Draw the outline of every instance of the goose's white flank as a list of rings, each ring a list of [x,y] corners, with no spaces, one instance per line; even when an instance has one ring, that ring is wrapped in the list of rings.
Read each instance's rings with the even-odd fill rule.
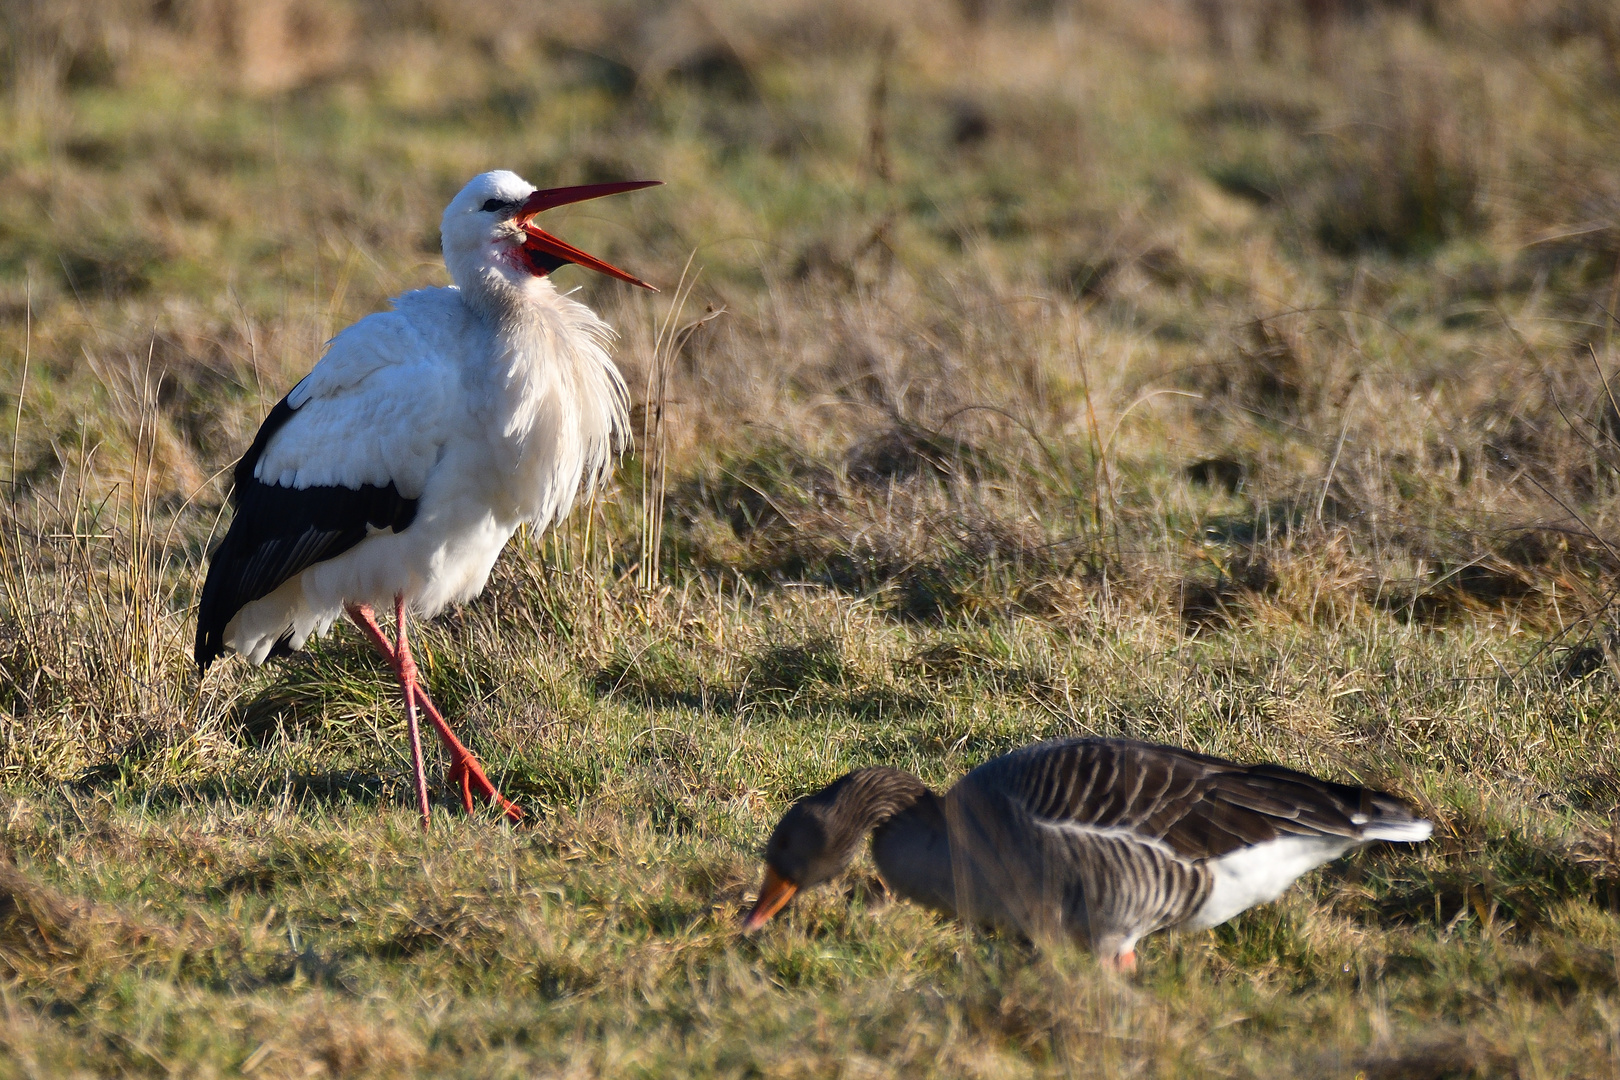
[[[555,289],[549,272],[571,262],[651,290],[645,282],[554,237],[534,223],[537,214],[554,207],[650,186],[659,181],[631,181],[539,190],[508,170],[475,176],[447,206],[440,226],[443,255],[455,286],[412,291],[394,299],[392,311],[370,315],[338,334],[316,366],[272,409],[235,469],[235,519],[211,561],[199,604],[195,656],[202,671],[229,649],[255,664],[298,649],[346,613],[390,663],[401,688],[423,827],[429,823],[429,804],[417,718],[418,708],[431,720],[450,757],[449,774],[469,812],[478,794],[518,821],[523,812],[495,790],[475,757],[458,741],[419,683],[407,639],[407,616],[427,617],[479,594],[506,542],[523,522],[543,530],[567,516],[578,497],[605,478],[627,434],[627,393],[609,353],[614,331],[591,310]],[[392,604],[396,615],[396,642],[389,642],[373,611]]]

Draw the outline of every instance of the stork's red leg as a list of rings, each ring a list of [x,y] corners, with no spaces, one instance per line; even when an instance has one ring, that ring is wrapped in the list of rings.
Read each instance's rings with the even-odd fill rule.
[[[397,639],[394,654],[396,675],[400,683],[404,701],[408,734],[411,748],[414,779],[422,818],[422,826],[425,832],[430,826],[430,811],[417,711],[417,669],[409,650],[403,602],[402,598],[396,601],[397,625]]]
[[[448,779],[459,788],[464,807],[470,814],[474,808],[473,794],[477,794],[497,805],[510,820],[518,822],[524,817],[522,809],[503,797],[488,778],[476,757],[457,738],[432,702],[425,689],[413,679],[412,694],[415,702],[427,716],[438,734],[450,759]],[[376,621],[373,611],[368,605],[353,604],[345,606],[347,613],[361,631],[398,672],[400,664],[396,657],[396,650]],[[400,618],[401,642],[404,646],[403,619],[403,604],[396,600],[396,616]],[[414,677],[416,667],[412,662],[411,670]],[[408,645],[404,651],[409,658]]]
[[[368,604],[346,604],[345,610],[349,617],[380,653],[382,653],[392,667],[394,663],[394,648],[376,620],[373,609]]]
[[[429,828],[430,816],[426,777],[417,713],[418,696],[422,693],[416,680],[417,670],[408,648],[403,617],[399,623],[399,649],[392,646],[378,624],[369,605],[346,604],[346,612],[389,662],[400,684],[405,710],[412,759],[414,784],[421,813],[423,830]]]

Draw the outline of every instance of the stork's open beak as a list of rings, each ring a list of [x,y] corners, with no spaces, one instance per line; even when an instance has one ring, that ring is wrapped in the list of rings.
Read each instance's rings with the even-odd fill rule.
[[[653,291],[658,291],[654,286],[575,247],[546,232],[533,223],[532,219],[541,212],[559,206],[659,185],[663,181],[637,180],[537,190],[531,194],[520,208],[514,220],[526,233],[523,249],[535,274],[545,274],[566,263],[576,264]]]
[[[799,889],[797,884],[781,876],[772,868],[767,866],[757,902],[743,923],[743,933],[753,933],[762,927],[769,919],[789,902]]]

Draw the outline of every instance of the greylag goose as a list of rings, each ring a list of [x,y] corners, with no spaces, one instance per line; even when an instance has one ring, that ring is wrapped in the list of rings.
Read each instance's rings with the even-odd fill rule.
[[[1088,946],[1106,966],[1134,971],[1137,939],[1162,928],[1212,928],[1256,904],[1273,900],[1306,872],[1370,841],[1418,842],[1429,837],[1433,826],[1392,795],[1320,779],[1273,764],[1243,765],[1177,748],[1119,739],[1077,738],[1030,745],[980,765],[940,797],[911,774],[886,767],[854,771],[795,803],[778,823],[766,847],[764,884],[743,928],[756,932],[799,891],[827,882],[846,867],[869,832],[875,862],[888,887],[902,896],[970,922],[1006,926],[1041,944],[1071,939]]]

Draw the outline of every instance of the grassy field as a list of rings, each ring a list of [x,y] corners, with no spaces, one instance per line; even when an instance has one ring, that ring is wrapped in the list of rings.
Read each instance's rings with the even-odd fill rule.
[[[1612,611],[1619,560],[1620,10],[1607,0],[990,0],[578,2],[16,0],[0,18],[0,1077],[102,1075],[1548,1078],[1620,1075],[1620,634]],[[553,536],[518,538],[480,601],[421,628],[418,656],[432,694],[535,823],[519,829],[443,811],[423,836],[410,804],[407,754],[387,673],[349,630],[262,671],[229,660],[200,681],[189,658],[194,591],[225,510],[227,468],[332,333],[406,289],[439,282],[438,213],[469,175],[498,166],[545,186],[647,175],[667,187],[555,213],[547,227],[666,289],[653,297],[571,268],[557,274],[618,326],[639,436],[612,489]],[[888,901],[868,859],[749,941],[737,936],[769,827],[791,799],[858,765],[896,764],[939,784],[1018,744],[1069,733],[1130,735],[1390,788],[1437,822],[1432,843],[1358,853],[1218,930],[1149,939],[1134,980]]]

